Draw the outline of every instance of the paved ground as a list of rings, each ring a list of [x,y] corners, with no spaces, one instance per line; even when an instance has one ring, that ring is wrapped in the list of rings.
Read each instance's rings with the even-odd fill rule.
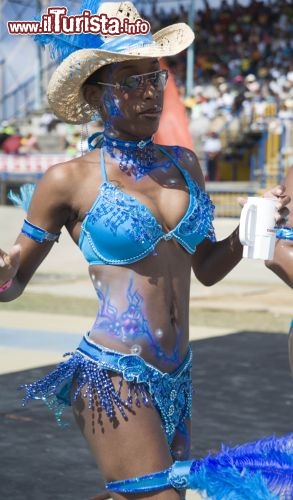
[[[0,464],[3,480],[0,485],[0,497],[29,500],[87,500],[96,493],[102,484],[83,441],[76,430],[59,431],[41,403],[27,409],[20,409],[18,395],[14,389],[19,383],[32,380],[47,371],[48,367],[60,360],[60,353],[73,348],[89,325],[89,318],[42,314],[1,311],[0,324],[0,359],[1,415],[3,426],[3,438],[0,445]],[[285,333],[269,334],[261,331],[253,333],[235,331],[231,323],[231,328],[211,328],[206,325],[191,328],[191,337],[196,361],[193,375],[197,386],[194,411],[194,434],[193,455],[203,456],[209,449],[218,447],[221,442],[236,444],[272,433],[281,434],[291,431],[293,414],[292,385],[287,362],[287,341]],[[222,282],[210,288],[205,288],[193,278],[191,292],[191,300],[196,307],[241,310],[272,311],[276,314],[292,314],[292,291],[258,261],[243,260]],[[86,297],[96,297],[87,279],[87,268],[78,249],[72,243],[65,233],[38,272],[28,290],[35,293],[44,292],[59,296]],[[0,207],[1,247],[7,250],[13,242],[23,219],[23,213],[20,209]],[[237,225],[235,220],[222,219],[215,222],[218,239],[224,237]],[[195,494],[189,494],[188,498],[195,498]]]
[[[286,335],[278,334],[237,332],[231,335],[192,341],[192,347],[195,361],[193,371],[196,392],[194,397],[192,454],[195,458],[205,455],[210,451],[218,450],[222,442],[232,446],[273,434],[282,435],[292,432],[293,410],[293,387],[288,368]],[[16,500],[90,500],[103,486],[102,479],[93,462],[92,458],[82,437],[76,428],[70,412],[66,413],[65,421],[71,426],[62,430],[57,426],[53,417],[42,402],[35,402],[24,408],[19,407],[21,394],[14,389],[19,385],[42,377],[53,366],[46,366],[0,376],[1,403],[0,422],[1,435],[0,446],[0,468],[1,472],[0,497]],[[187,500],[196,500],[195,492],[188,492]],[[141,455],[143,460],[143,449]]]

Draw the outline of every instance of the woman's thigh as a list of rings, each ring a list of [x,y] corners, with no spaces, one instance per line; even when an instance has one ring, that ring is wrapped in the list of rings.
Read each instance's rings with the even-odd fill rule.
[[[171,445],[171,451],[174,462],[176,460],[187,460],[190,458],[191,438],[191,422],[190,418],[186,418],[180,425],[177,429]]]
[[[83,390],[81,394],[73,404],[73,410],[75,418],[102,473],[106,482],[125,479],[163,470],[169,467],[173,461],[159,414],[155,408],[151,405],[147,407],[142,404],[139,408],[134,405],[132,410],[125,410],[127,414],[127,421],[120,414],[115,420],[111,421],[99,406],[98,396],[95,394],[96,402],[93,409],[88,408],[88,400],[82,396]],[[136,494],[134,498],[148,498],[164,500],[180,500],[180,494],[173,489],[141,495]],[[127,399],[127,383],[123,380],[121,388],[121,397]],[[119,495],[113,493],[113,499],[117,500],[129,498],[133,499],[134,495]],[[113,385],[118,389],[120,377],[112,376]]]

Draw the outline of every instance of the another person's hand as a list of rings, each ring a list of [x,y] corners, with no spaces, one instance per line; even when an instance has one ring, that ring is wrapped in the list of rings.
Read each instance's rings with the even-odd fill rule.
[[[276,198],[276,215],[275,219],[276,221],[276,225],[281,226],[285,225],[288,221],[290,211],[287,207],[291,200],[290,196],[285,193],[286,189],[284,185],[277,185],[272,188],[264,193],[263,196],[267,198]],[[248,199],[239,196],[238,201],[242,208]]]
[[[20,262],[20,245],[14,245],[8,253],[7,253],[0,249],[0,288],[7,282],[14,278],[18,270]]]
[[[290,196],[285,193],[286,189],[284,185],[277,185],[272,188],[264,193],[263,197],[273,198],[277,198],[276,207],[276,216],[275,220],[277,225],[280,226],[286,225],[288,221],[290,211],[287,206],[291,200]]]

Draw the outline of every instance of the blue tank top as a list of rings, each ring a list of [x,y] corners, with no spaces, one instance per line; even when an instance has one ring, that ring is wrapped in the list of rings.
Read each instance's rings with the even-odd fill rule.
[[[98,196],[82,222],[78,245],[89,265],[105,264],[110,265],[124,265],[133,263],[142,259],[155,251],[156,247],[161,240],[175,240],[187,251],[191,254],[195,252],[197,246],[205,237],[215,242],[215,235],[212,223],[214,210],[214,206],[206,192],[200,188],[192,178],[164,148],[159,147],[163,154],[169,157],[182,174],[189,190],[189,205],[184,216],[172,230],[165,232],[162,227],[157,221],[151,211],[134,197],[122,191],[114,184],[107,180],[103,149],[101,147],[101,163],[102,183],[100,187]]]

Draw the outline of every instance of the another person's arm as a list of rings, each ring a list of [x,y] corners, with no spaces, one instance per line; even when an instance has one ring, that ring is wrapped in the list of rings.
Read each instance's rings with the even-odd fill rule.
[[[266,267],[273,271],[276,274],[288,285],[293,288],[293,240],[287,239],[278,239],[276,244],[274,256],[273,260],[265,262]],[[291,167],[285,180],[286,194],[291,196],[291,201],[288,207],[290,211],[289,217],[286,223],[287,230],[286,231],[289,237],[289,231],[293,237],[293,167]],[[284,233],[285,236],[285,230]]]

